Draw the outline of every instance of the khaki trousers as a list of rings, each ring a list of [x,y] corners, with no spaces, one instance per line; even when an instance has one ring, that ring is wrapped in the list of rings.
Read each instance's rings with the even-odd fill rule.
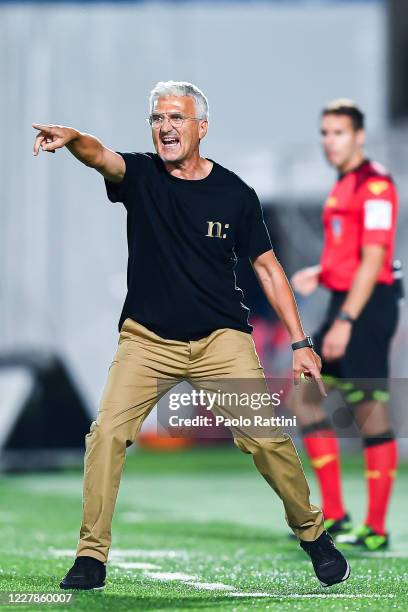
[[[77,551],[78,556],[91,556],[103,562],[107,561],[111,540],[111,524],[127,448],[134,442],[144,420],[160,398],[180,380],[187,378],[195,388],[212,388],[208,381],[253,379],[267,391],[265,378],[250,334],[232,329],[218,329],[203,339],[187,342],[164,339],[128,317],[122,326],[116,354],[110,368],[97,416],[85,438],[86,449],[84,462],[83,517]],[[271,428],[270,435],[254,436],[251,432],[233,431],[234,443],[242,451],[252,455],[256,468],[283,501],[288,525],[300,539],[313,541],[323,532],[323,517],[320,509],[309,503],[309,488],[298,455],[290,437],[278,428]],[[217,412],[230,417],[234,410],[218,405]],[[274,413],[270,407],[270,417]]]

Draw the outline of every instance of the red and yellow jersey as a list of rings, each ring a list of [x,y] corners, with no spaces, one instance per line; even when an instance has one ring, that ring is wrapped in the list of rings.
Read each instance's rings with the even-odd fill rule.
[[[398,205],[398,195],[393,180],[379,164],[366,160],[358,168],[339,177],[325,203],[323,212],[324,244],[320,263],[322,268],[319,279],[321,284],[329,289],[346,291],[350,289],[354,275],[361,260],[361,252],[364,245],[376,244],[383,245],[386,250],[385,261],[376,282],[388,284],[393,283],[392,265]]]

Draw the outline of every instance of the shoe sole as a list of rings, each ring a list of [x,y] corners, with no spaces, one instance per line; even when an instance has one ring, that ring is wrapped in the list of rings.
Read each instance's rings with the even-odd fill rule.
[[[351,571],[351,569],[349,564],[346,560],[347,566],[346,572],[345,574],[341,579],[334,582],[329,583],[325,583],[325,582],[319,580],[320,584],[324,587],[328,587],[333,586],[336,584],[338,584],[348,579],[350,575]]]
[[[104,589],[106,585],[105,584],[101,586],[95,587],[86,587],[64,586],[60,582],[60,588],[66,590],[77,590],[75,591],[83,590],[87,590],[100,591]]]

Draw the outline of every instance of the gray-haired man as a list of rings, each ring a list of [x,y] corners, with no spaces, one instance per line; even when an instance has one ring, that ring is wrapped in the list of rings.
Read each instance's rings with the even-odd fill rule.
[[[242,293],[235,285],[234,267],[238,257],[249,257],[266,296],[288,329],[294,347],[294,377],[298,380],[302,374],[315,378],[325,394],[320,377],[321,362],[304,333],[292,292],[285,275],[273,252],[257,195],[238,176],[211,160],[200,156],[199,146],[208,129],[208,102],[203,93],[191,83],[171,82],[157,84],[150,96],[150,123],[156,153],[117,153],[105,147],[94,137],[63,126],[32,124],[39,131],[34,147],[34,155],[41,150],[52,152],[65,145],[77,159],[104,175],[109,200],[123,203],[127,211],[129,257],[128,268],[128,291],[119,324],[119,341],[97,416],[86,439],[83,518],[75,563],[61,583],[61,588],[102,588],[105,583],[106,563],[111,542],[111,523],[127,447],[134,442],[144,420],[159,398],[179,380],[189,379],[194,387],[207,390],[228,381],[255,381],[258,390],[267,391],[264,374],[255,350],[248,321],[248,310],[242,303]],[[234,443],[244,452],[252,454],[257,469],[282,499],[288,523],[311,557],[318,578],[326,586],[347,579],[350,567],[324,530],[321,510],[310,504],[308,487],[297,453],[289,436],[271,425],[260,433],[240,429],[233,430]],[[241,416],[242,407],[228,408],[221,403],[216,410],[227,417]]]

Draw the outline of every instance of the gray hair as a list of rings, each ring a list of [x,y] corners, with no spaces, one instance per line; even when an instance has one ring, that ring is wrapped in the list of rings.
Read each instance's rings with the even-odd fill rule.
[[[188,82],[170,80],[165,82],[158,82],[150,92],[149,103],[150,113],[152,113],[155,103],[159,98],[169,96],[188,96],[194,99],[197,116],[197,118],[209,120],[209,106],[207,98],[199,88],[193,84]]]

